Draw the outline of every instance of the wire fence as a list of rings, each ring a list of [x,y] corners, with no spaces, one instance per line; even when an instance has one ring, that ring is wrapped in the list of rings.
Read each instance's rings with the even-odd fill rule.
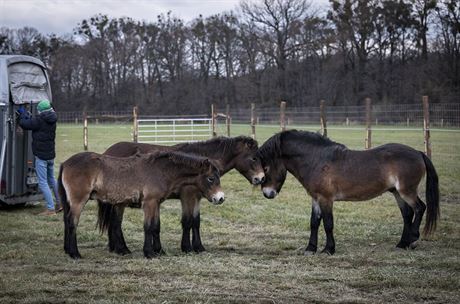
[[[360,106],[326,106],[324,119],[328,127],[320,125],[321,107],[300,107],[292,108],[286,107],[284,114],[284,122],[281,122],[281,115],[280,108],[258,108],[254,106],[231,108],[227,107],[225,113],[221,113],[217,108],[214,113],[215,121],[214,134],[228,136],[247,135],[255,137],[261,142],[280,130],[280,125],[284,123],[287,128],[294,128],[315,131],[321,131],[326,127],[330,138],[336,133],[346,132],[350,138],[357,138],[352,144],[352,148],[363,148],[364,133],[367,129],[366,105]],[[135,119],[187,119],[211,117],[209,114],[193,115],[156,115],[149,113],[138,113],[134,119],[134,111],[131,109],[124,111],[72,112],[59,112],[59,121],[69,127],[82,127],[86,117],[89,132],[88,136],[90,141],[98,142],[111,133],[120,134],[120,140],[133,140],[134,130],[136,128]],[[373,146],[393,140],[393,132],[403,131],[409,136],[403,141],[412,144],[414,136],[418,141],[414,147],[423,149],[423,136],[422,132],[424,121],[423,107],[419,104],[402,104],[400,105],[372,105],[370,123],[372,130],[372,138]],[[460,132],[460,103],[453,104],[431,104],[429,110],[430,122],[432,134],[444,133],[453,134]],[[432,144],[435,151],[438,143],[434,136]],[[98,132],[91,134],[97,127]]]
[[[385,125],[413,127],[423,126],[423,109],[421,104],[402,104],[398,105],[372,105],[373,125]],[[366,106],[326,106],[327,118],[327,124],[352,126],[355,125],[364,125],[366,122]],[[448,104],[430,104],[430,122],[432,126],[441,127],[460,128],[460,103],[450,103]],[[291,108],[288,106],[285,113],[287,121],[287,125],[304,125],[319,124],[320,108],[318,104],[318,107],[299,107]],[[280,109],[277,107],[260,109],[255,107],[256,124],[278,124],[280,120]],[[233,123],[250,123],[251,119],[251,107],[246,108],[230,109],[230,115]]]

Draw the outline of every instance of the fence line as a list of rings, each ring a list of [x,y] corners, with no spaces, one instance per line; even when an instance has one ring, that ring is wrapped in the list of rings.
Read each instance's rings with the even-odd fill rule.
[[[304,128],[312,125],[310,129],[318,131],[327,136],[327,130],[345,130],[356,131],[360,130],[364,132],[364,144],[367,149],[372,145],[372,132],[405,130],[406,131],[423,131],[425,151],[431,149],[429,131],[444,132],[460,132],[460,122],[460,104],[430,104],[425,106],[425,102],[417,104],[379,105],[370,105],[370,101],[364,105],[344,106],[328,106],[327,101],[321,100],[317,107],[298,107],[290,108],[288,103],[282,101],[279,108],[258,108],[253,102],[247,109],[240,108],[232,109],[228,104],[225,108],[225,113],[219,113],[217,107],[213,104],[211,113],[212,121],[212,136],[223,135],[230,135],[232,124],[247,125],[250,129],[249,135],[256,139],[256,128],[272,128],[276,131],[284,128]],[[69,123],[84,124],[83,132],[84,147],[88,149],[88,136],[92,135],[88,130],[95,124],[109,124],[108,129],[113,128],[113,124],[127,125],[132,125],[130,134],[124,135],[124,139],[129,136],[134,141],[138,141],[139,123],[142,119],[178,119],[186,117],[188,119],[210,117],[206,115],[152,115],[141,113],[135,107],[129,111],[112,111],[70,112],[58,112],[60,122]],[[225,131],[222,130],[222,122],[221,118],[225,119]],[[188,140],[184,136],[184,141]]]

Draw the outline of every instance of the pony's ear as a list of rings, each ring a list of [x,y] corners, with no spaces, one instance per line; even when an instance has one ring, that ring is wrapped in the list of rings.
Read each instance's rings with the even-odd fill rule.
[[[140,149],[138,148],[140,147],[136,147],[135,153],[133,154],[137,157],[140,157],[142,154]]]
[[[217,165],[214,160],[211,160],[207,158],[202,162],[203,166],[203,170],[207,173],[211,173],[215,171],[217,171],[220,176],[220,173]]]
[[[256,149],[258,148],[258,144],[256,140],[252,139],[250,139],[245,142],[246,147],[252,150],[252,149]]]
[[[139,156],[143,156],[145,155],[146,158],[148,162],[152,162],[160,156],[160,153],[158,151],[154,151],[156,152],[152,152],[147,154],[142,154],[140,152]],[[137,156],[137,153],[136,154]]]
[[[209,172],[211,169],[212,165],[211,161],[207,158],[205,159],[201,162],[202,166],[201,172],[205,174]]]

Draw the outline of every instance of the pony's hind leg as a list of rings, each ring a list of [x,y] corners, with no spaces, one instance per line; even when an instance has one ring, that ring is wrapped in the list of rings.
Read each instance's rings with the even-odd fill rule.
[[[85,198],[80,200],[76,200],[70,199],[70,206],[68,214],[64,214],[65,228],[65,235],[66,233],[65,245],[66,253],[68,253],[71,258],[76,259],[82,258],[78,250],[77,242],[76,231],[81,213],[82,210],[89,197]]]
[[[110,214],[110,219],[108,228],[109,250],[114,252],[120,255],[130,254],[131,252],[127,246],[124,237],[122,229],[122,223],[125,206],[119,205],[114,205],[111,213]]]
[[[310,223],[310,231],[311,229],[309,242],[305,250],[304,255],[310,255],[315,254],[317,250],[318,230],[321,222],[322,216],[321,210],[317,201],[313,199],[312,203],[312,207]]]
[[[160,205],[158,201],[154,199],[145,200],[143,205],[144,213],[144,246],[143,250],[144,252],[144,256],[149,259],[159,255],[164,254],[161,244],[160,239]]]
[[[418,229],[420,225],[421,217],[423,216],[422,205],[418,203],[418,198],[416,194],[409,193],[402,191],[398,191],[394,190],[392,192],[397,202],[401,212],[403,219],[404,224],[401,238],[400,242],[395,247],[406,249],[410,247],[415,249],[415,241],[417,241],[419,236]],[[417,229],[417,233],[413,232]]]
[[[419,240],[420,236],[420,227],[424,213],[425,213],[426,207],[425,203],[417,196],[417,200],[414,215],[415,213],[413,224],[412,222],[411,231],[411,242],[409,246],[411,249],[415,249],[417,246],[417,241]]]
[[[411,224],[409,232],[409,248],[413,249],[417,247],[417,242],[420,236],[419,228],[425,211],[426,210],[426,206],[420,198],[418,197],[416,188],[412,189],[406,190],[400,190],[399,193],[404,200],[408,203],[412,210],[413,215],[414,213],[413,221]]]
[[[333,229],[334,225],[333,218],[333,201],[323,201],[325,202],[320,202],[320,206],[322,215],[324,228],[326,235],[326,243],[325,248],[320,252],[332,255],[335,253],[335,242],[333,234]]]

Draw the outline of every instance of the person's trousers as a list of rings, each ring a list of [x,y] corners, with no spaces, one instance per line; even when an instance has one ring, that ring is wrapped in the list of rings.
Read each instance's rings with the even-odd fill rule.
[[[44,196],[46,202],[46,206],[48,210],[55,210],[55,206],[53,201],[53,197],[52,193],[54,193],[55,198],[58,205],[59,205],[57,186],[56,181],[54,177],[54,159],[48,160],[43,160],[35,156],[35,168],[38,179],[38,184],[40,189]]]

